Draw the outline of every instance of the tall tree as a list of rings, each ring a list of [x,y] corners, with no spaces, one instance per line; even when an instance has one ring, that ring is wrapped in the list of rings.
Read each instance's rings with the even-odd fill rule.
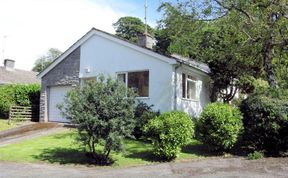
[[[161,5],[161,8],[164,12],[164,18],[160,21],[159,30],[167,36],[169,36],[170,44],[164,44],[159,40],[157,44],[160,49],[166,45],[166,49],[162,49],[163,51],[167,50],[167,53],[177,53],[194,59],[199,61],[206,62],[209,66],[211,70],[210,76],[212,80],[211,99],[215,100],[220,97],[226,102],[230,101],[235,95],[238,90],[242,90],[242,92],[247,92],[251,90],[252,85],[247,85],[247,76],[258,76],[260,72],[258,59],[256,60],[251,60],[251,56],[247,55],[253,52],[255,48],[247,48],[244,44],[246,43],[246,39],[241,31],[239,31],[239,25],[232,22],[239,18],[235,15],[226,16],[220,19],[202,19],[209,11],[206,9],[198,9],[193,6],[187,6],[187,4],[179,4],[175,6],[168,3]]]
[[[286,0],[271,0],[259,1],[237,0],[230,1],[226,0],[203,0],[201,3],[190,0],[185,1],[180,1],[176,4],[164,3],[159,9],[164,11],[164,15],[158,27],[164,37],[163,33],[169,37],[169,44],[165,43],[158,42],[157,47],[169,53],[177,53],[208,63],[211,69],[211,76],[214,86],[213,91],[221,95],[224,100],[229,101],[233,96],[234,91],[229,88],[239,89],[249,91],[252,89],[247,86],[247,77],[251,81],[248,76],[256,77],[263,76],[269,83],[271,87],[277,87],[276,76],[277,78],[288,68],[283,68],[283,57],[287,51],[288,21]],[[275,74],[275,67],[277,70],[277,76]],[[229,91],[222,91],[228,88]],[[278,62],[274,61],[279,58]]]
[[[274,88],[278,86],[275,71],[273,65],[273,59],[278,56],[280,51],[286,48],[287,50],[288,42],[288,4],[287,0],[235,0],[231,1],[223,0],[211,0],[211,3],[216,3],[219,8],[218,12],[227,13],[225,14],[236,13],[239,17],[239,23],[243,24],[241,29],[246,35],[249,41],[254,45],[259,47],[258,53],[262,56],[263,64],[264,69],[266,73],[266,78],[270,86]]]
[[[115,23],[113,23],[113,27],[114,27],[116,31],[116,35],[122,38],[135,43],[138,42],[138,36],[139,34],[143,34],[145,31],[145,24],[139,18],[135,17],[125,16],[127,17],[122,17]],[[147,26],[148,32],[150,35],[154,35],[154,30],[148,24]]]
[[[32,71],[39,72],[40,72],[53,62],[53,60],[54,60],[62,54],[62,53],[59,49],[55,48],[50,48],[45,55],[44,55],[40,57],[36,60],[33,68]]]

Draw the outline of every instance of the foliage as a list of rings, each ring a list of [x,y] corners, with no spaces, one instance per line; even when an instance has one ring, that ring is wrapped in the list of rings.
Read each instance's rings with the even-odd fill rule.
[[[78,131],[79,138],[78,139],[88,150],[91,157],[99,164],[108,164],[112,161],[109,157],[110,152],[113,150],[118,152],[123,150],[123,138],[130,135],[134,127],[133,116],[134,118],[134,110],[135,96],[136,96],[132,90],[128,89],[119,81],[115,81],[110,77],[106,79],[102,74],[97,79],[97,81],[89,81],[82,87],[78,87],[69,92],[65,99],[65,105],[59,106],[65,116],[74,124],[76,124]],[[103,150],[96,150],[97,145],[103,146]]]
[[[163,18],[159,21],[156,36],[159,40],[156,47],[157,51],[167,54],[176,53],[208,64],[211,70],[210,74],[212,81],[211,98],[213,102],[222,97],[224,102],[228,102],[233,99],[237,91],[244,93],[249,93],[253,92],[253,85],[250,78],[262,78],[268,81],[270,87],[278,87],[287,88],[287,66],[288,28],[287,30],[288,20],[287,16],[288,8],[285,0],[273,1],[258,1],[238,0],[234,1],[218,0],[207,0],[199,2],[186,0],[187,1],[178,1],[174,4],[170,3],[164,3],[160,6],[159,10],[163,12]]]
[[[288,89],[288,74],[287,76],[288,70],[288,57],[287,50],[282,50],[277,58],[275,58],[273,62],[274,62],[273,65],[275,69],[276,77],[277,78],[279,83],[279,87],[282,88]]]
[[[47,53],[36,60],[33,68],[32,71],[36,72],[40,72],[52,63],[53,61],[54,60],[62,54],[62,52],[56,48],[50,48]]]
[[[220,151],[225,151],[231,149],[235,145],[239,138],[243,129],[242,118],[241,114],[239,110],[227,104],[219,103],[212,103],[207,105],[201,114],[199,119],[197,122],[196,133],[198,138],[204,143],[210,146],[213,150]]]
[[[116,23],[112,24],[116,31],[116,35],[131,42],[137,43],[138,41],[138,36],[139,34],[143,34],[145,31],[145,24],[139,18],[135,17],[125,16],[127,17],[121,17]],[[147,24],[147,29],[149,34],[153,36],[154,34],[154,30],[148,25]]]
[[[244,116],[243,121],[244,126],[245,130],[244,134],[245,144],[248,148],[258,151],[262,151],[266,154],[271,155],[278,155],[284,153],[288,151],[288,90],[274,89],[265,90],[259,91],[251,95],[245,100],[241,103],[241,110]]]
[[[9,110],[11,105],[28,106],[33,106],[31,105],[37,106],[39,105],[40,91],[40,85],[36,84],[31,84],[27,85],[21,84],[12,84],[10,85],[6,85],[0,86],[0,115],[6,117],[8,117]]]
[[[154,154],[162,159],[167,160],[171,160],[176,158],[180,151],[181,147],[189,142],[194,135],[194,125],[191,118],[187,114],[183,112],[177,111],[163,113],[159,116],[149,121],[144,130],[152,141],[154,152]]]
[[[164,11],[164,18],[160,21],[158,29],[160,36],[160,41],[158,41],[156,49],[161,52],[167,50],[166,54],[173,53],[177,53],[208,64],[211,70],[210,74],[212,81],[211,97],[212,101],[216,101],[220,97],[224,102],[228,102],[232,100],[238,90],[245,93],[250,91],[251,84],[247,77],[248,76],[258,77],[261,71],[259,65],[259,59],[251,59],[255,56],[249,54],[253,54],[254,48],[243,45],[247,40],[244,33],[238,30],[242,28],[234,21],[238,21],[238,16],[233,14],[214,21],[208,22],[201,19],[206,17],[200,16],[205,12],[200,12],[198,8],[188,2],[184,3],[178,3],[176,6],[165,2],[160,8],[160,10]]]
[[[255,160],[263,158],[264,156],[262,152],[255,151],[253,152],[248,154],[247,158],[250,160]]]
[[[136,107],[135,110],[134,116],[135,122],[135,127],[133,131],[133,134],[136,139],[138,139],[144,136],[145,135],[143,130],[145,125],[152,119],[157,116],[159,116],[160,112],[156,112],[152,110],[153,105],[148,106],[147,104],[143,102],[139,102]]]

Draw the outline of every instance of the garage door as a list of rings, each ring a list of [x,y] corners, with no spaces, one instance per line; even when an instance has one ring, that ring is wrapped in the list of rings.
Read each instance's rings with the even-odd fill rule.
[[[56,87],[50,87],[49,93],[49,97],[48,99],[49,103],[48,108],[48,118],[50,122],[69,122],[68,120],[61,115],[61,111],[57,108],[57,105],[64,102],[64,98],[67,92],[73,88],[70,86],[58,86]]]

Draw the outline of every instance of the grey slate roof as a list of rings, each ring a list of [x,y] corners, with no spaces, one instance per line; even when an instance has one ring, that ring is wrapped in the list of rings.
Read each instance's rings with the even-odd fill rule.
[[[210,73],[210,69],[208,65],[199,61],[197,61],[193,59],[184,57],[180,55],[172,54],[172,55],[168,57],[173,58],[179,62],[189,66],[192,67],[193,67],[203,72],[208,74]]]
[[[6,70],[5,67],[0,66],[0,85],[7,84],[25,84],[40,83],[40,81],[41,80],[37,79],[37,74],[36,72],[21,70],[20,69]]]

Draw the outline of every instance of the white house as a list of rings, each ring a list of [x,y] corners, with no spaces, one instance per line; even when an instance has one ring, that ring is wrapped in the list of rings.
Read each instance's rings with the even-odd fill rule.
[[[139,99],[150,105],[154,104],[154,109],[162,112],[174,110],[182,110],[193,116],[199,115],[203,108],[209,101],[209,67],[205,64],[177,56],[166,56],[159,54],[148,48],[134,44],[121,39],[111,34],[93,28],[74,44],[43,71],[38,76],[41,80],[42,85],[40,103],[40,121],[48,122],[68,122],[61,115],[56,105],[62,102],[66,92],[75,86],[80,85],[87,79],[95,78],[100,73],[106,74],[124,81],[127,87],[133,87],[138,91]],[[143,44],[149,44],[147,35]]]

